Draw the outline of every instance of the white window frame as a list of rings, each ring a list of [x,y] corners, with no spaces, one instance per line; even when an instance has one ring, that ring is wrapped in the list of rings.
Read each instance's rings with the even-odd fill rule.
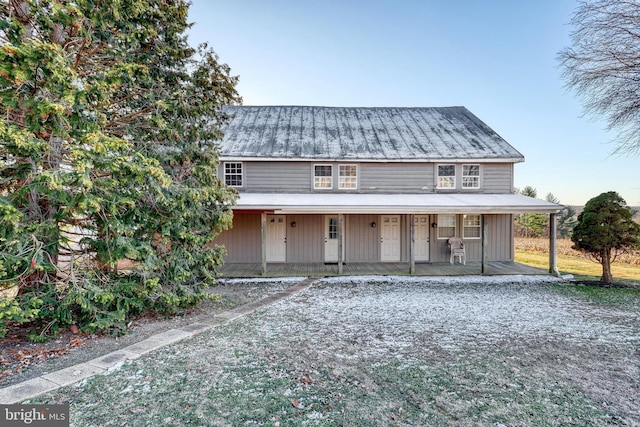
[[[441,189],[456,189],[456,164],[436,164],[436,188]],[[449,175],[440,175],[440,167],[453,167],[453,176]]]
[[[481,169],[480,164],[462,164],[462,189],[480,189],[480,181]],[[469,174],[473,171],[478,173],[476,174]]]
[[[437,214],[437,239],[448,239],[456,236],[457,220],[457,215],[453,214]],[[446,230],[453,229],[452,234],[442,235],[442,231],[446,229]]]
[[[338,166],[339,172],[339,177],[338,188],[342,190],[354,190],[358,188],[358,164],[341,164]],[[355,175],[343,175],[343,172],[346,172],[347,168],[351,168],[355,171]]]
[[[313,167],[314,185],[314,189],[319,190],[329,190],[333,189],[333,165],[329,164],[314,164]],[[320,175],[316,175],[316,166],[329,167],[330,175],[328,176]]]
[[[481,239],[481,216],[478,214],[464,214],[463,217],[463,239]],[[474,234],[469,232],[474,229]]]
[[[224,162],[223,166],[223,170],[224,180],[225,184],[231,187],[243,187],[244,181],[244,167],[243,162]],[[240,180],[240,183],[231,183],[229,182],[237,178],[238,176]],[[232,166],[235,165],[236,170],[230,172],[228,168],[234,167]],[[239,167],[239,173],[236,171]]]

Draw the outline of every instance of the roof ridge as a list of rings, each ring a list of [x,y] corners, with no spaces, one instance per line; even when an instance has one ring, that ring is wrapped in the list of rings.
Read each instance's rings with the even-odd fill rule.
[[[317,108],[340,109],[448,109],[461,108],[468,110],[465,106],[460,105],[446,106],[334,106],[312,105],[293,105],[284,104],[278,105],[275,104],[271,105],[227,105],[223,108]]]

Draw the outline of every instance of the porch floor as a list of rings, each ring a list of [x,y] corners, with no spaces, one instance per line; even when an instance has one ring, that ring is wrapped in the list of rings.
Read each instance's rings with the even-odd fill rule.
[[[310,263],[268,263],[266,275],[262,275],[262,267],[260,263],[243,263],[241,264],[225,264],[220,269],[220,277],[229,278],[276,277],[315,277],[338,276],[338,264]],[[416,263],[414,276],[450,276],[481,275],[481,262],[469,262],[465,265],[445,263]],[[406,263],[344,263],[342,276],[383,275],[410,275],[410,265]],[[487,275],[546,275],[550,273],[545,269],[537,268],[514,262],[489,262]]]

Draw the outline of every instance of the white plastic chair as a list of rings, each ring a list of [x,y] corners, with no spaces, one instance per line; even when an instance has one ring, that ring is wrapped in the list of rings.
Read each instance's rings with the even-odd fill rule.
[[[457,237],[453,237],[448,240],[448,245],[450,249],[450,264],[453,265],[456,257],[458,257],[459,261],[464,265],[466,265],[466,254],[464,244],[461,238]]]

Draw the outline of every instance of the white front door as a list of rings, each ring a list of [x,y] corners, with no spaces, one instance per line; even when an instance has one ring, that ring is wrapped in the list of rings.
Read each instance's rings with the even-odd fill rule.
[[[415,257],[415,261],[429,261],[429,234],[430,230],[429,217],[428,215],[415,215],[414,220]]]
[[[267,215],[267,231],[266,254],[266,258],[267,262],[286,262],[286,219],[285,215]]]
[[[325,216],[324,254],[324,262],[338,262],[338,228],[339,218],[336,216]]]
[[[382,222],[381,235],[381,261],[386,262],[395,262],[400,261],[400,215],[383,215],[381,218]]]

